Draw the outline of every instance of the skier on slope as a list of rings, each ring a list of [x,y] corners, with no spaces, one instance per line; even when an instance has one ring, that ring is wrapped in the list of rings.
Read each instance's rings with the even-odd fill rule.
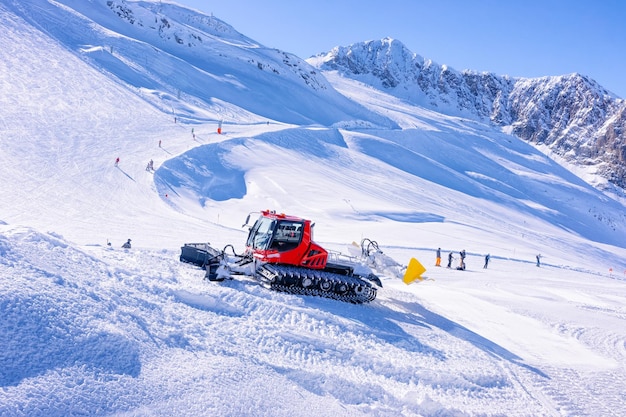
[[[441,248],[438,248],[436,252],[436,266],[439,267],[441,266]]]
[[[131,239],[128,239],[127,242],[122,245],[122,248],[127,248],[125,249],[131,248]]]

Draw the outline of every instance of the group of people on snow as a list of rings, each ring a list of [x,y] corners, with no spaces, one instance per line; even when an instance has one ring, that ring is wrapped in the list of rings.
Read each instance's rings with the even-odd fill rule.
[[[463,250],[459,252],[460,260],[459,266],[455,269],[460,270],[465,270],[466,264],[465,266],[465,262],[466,252],[464,248]],[[455,258],[454,257],[453,252],[448,253],[448,259],[447,268],[452,268],[452,262],[453,262]],[[441,266],[441,248],[437,248],[436,262],[436,266]]]
[[[459,264],[456,268],[458,270],[465,270],[466,268],[465,260],[466,256],[466,251],[464,249],[459,252],[460,261]],[[439,247],[436,251],[436,261],[435,266],[440,267],[441,265],[441,248]],[[447,268],[452,268],[452,264],[455,259],[453,252],[449,252],[448,259]],[[489,253],[485,255],[483,269],[487,269],[491,257]],[[536,266],[540,268],[540,260],[543,255],[539,254],[536,257]]]
[[[131,247],[131,239],[128,239],[121,247],[125,249],[130,249]],[[112,243],[107,239],[107,245],[108,247],[112,247]]]

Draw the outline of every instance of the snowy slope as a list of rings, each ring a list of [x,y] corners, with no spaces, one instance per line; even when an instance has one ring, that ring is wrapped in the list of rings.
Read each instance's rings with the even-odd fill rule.
[[[556,268],[541,268],[515,261],[495,260],[488,272],[473,268],[464,275],[441,269],[429,274],[436,280],[410,287],[387,281],[376,302],[361,307],[328,300],[273,293],[246,279],[213,286],[199,279],[199,271],[178,262],[175,251],[148,251],[138,247],[129,252],[93,247],[80,249],[53,236],[4,225],[2,231],[2,285],[3,391],[0,407],[2,415],[221,415],[228,416],[387,415],[519,415],[530,416],[573,415],[620,415],[623,411],[624,363],[623,282],[579,271]],[[532,280],[516,279],[523,275],[536,277]]]
[[[623,193],[626,178],[624,165],[625,151],[622,138],[626,127],[626,101],[615,96],[589,77],[577,73],[533,78],[516,78],[485,72],[479,73],[469,70],[459,71],[423,58],[407,49],[399,40],[386,38],[379,40],[361,42],[345,47],[336,47],[325,53],[306,60],[321,71],[336,71],[347,77],[373,86],[403,100],[441,112],[484,121],[488,120],[527,141],[541,145],[582,172],[602,190],[616,189],[618,195]]]
[[[263,113],[245,99],[229,101],[233,86],[222,78],[203,96],[177,95],[175,82],[153,83],[148,90],[129,69],[142,63],[130,58],[147,47],[154,33],[135,26],[125,32],[115,18],[103,31],[106,1],[20,2],[0,0],[0,174],[0,365],[0,415],[57,416],[65,415],[378,416],[609,416],[625,414],[626,370],[625,282],[626,256],[624,206],[596,190],[522,141],[474,121],[445,115],[404,102],[368,86],[327,74],[327,107],[309,108],[302,103],[322,99],[314,89],[292,89],[290,98],[263,102]],[[378,241],[387,254],[404,263],[413,255],[426,264],[428,280],[410,287],[386,275],[375,302],[358,306],[317,298],[274,293],[245,278],[218,284],[203,281],[203,271],[177,261],[181,243],[210,240],[217,248],[231,242],[240,251],[246,236],[241,226],[248,212],[269,208],[313,218],[317,242],[337,251],[366,236]],[[126,63],[84,56],[74,36],[90,27],[124,41],[112,49]],[[158,7],[169,22],[184,22],[187,11],[167,3],[113,2],[138,12]],[[435,248],[447,253],[468,250],[467,271],[433,267]],[[263,72],[239,69],[249,89],[263,88],[268,79]],[[176,60],[157,60],[149,64],[151,83]],[[256,44],[226,28],[215,39]],[[43,25],[42,21],[70,19],[65,31]],[[222,136],[215,131],[223,109],[229,109]],[[130,236],[134,248],[126,252],[119,247]],[[144,170],[149,159],[155,162],[155,173]],[[489,268],[483,270],[483,256],[491,253]],[[543,256],[540,269],[533,263],[540,252]],[[347,109],[333,121],[334,109]],[[294,113],[284,114],[289,100]]]
[[[43,0],[31,0],[25,3],[12,2],[11,9],[20,16],[62,42],[67,49],[80,54],[81,59],[114,76],[135,89],[139,89],[143,99],[148,100],[164,111],[170,111],[176,106],[179,117],[203,120],[241,122],[276,120],[287,123],[330,125],[344,120],[365,119],[388,126],[388,121],[369,113],[355,102],[347,100],[333,90],[315,68],[291,54],[265,47],[239,33],[227,24],[214,17],[191,12],[174,4],[144,1],[66,0],[58,2]]]

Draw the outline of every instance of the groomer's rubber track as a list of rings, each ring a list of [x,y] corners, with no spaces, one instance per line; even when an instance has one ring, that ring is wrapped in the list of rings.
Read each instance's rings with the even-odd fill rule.
[[[349,276],[323,271],[284,265],[270,264],[264,264],[256,269],[255,278],[268,288],[283,292],[324,297],[357,304],[373,301],[376,297],[377,291],[370,282],[355,276]]]

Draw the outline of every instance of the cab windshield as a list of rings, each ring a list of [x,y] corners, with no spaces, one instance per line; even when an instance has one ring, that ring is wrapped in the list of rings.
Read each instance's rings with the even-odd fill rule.
[[[247,247],[257,250],[263,250],[274,249],[282,252],[296,248],[301,242],[304,225],[302,221],[282,220],[271,219],[261,216],[255,223],[251,229],[247,241]]]
[[[272,235],[276,221],[265,217],[260,217],[255,223],[250,231],[250,233],[247,242],[247,246],[255,249],[264,250],[268,249],[269,245],[271,241]]]

